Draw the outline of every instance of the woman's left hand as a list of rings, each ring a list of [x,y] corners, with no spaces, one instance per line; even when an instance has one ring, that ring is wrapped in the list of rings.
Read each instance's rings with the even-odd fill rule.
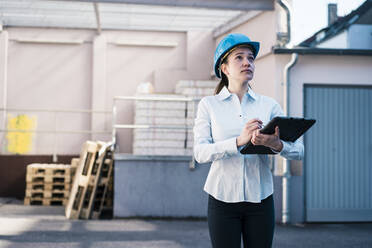
[[[276,151],[280,152],[283,148],[283,144],[280,139],[279,136],[279,128],[278,125],[275,129],[275,133],[271,135],[264,134],[260,133],[260,130],[255,130],[252,136],[251,142],[255,145],[263,145],[267,147],[269,147]]]

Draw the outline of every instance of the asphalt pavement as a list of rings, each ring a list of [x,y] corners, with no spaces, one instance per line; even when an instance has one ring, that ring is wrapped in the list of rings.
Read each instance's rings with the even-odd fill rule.
[[[64,217],[64,208],[59,206],[55,207],[45,206],[24,206],[20,200],[0,198],[0,248],[25,248],[33,247],[42,248],[47,247],[58,248],[62,247],[71,248],[109,248],[113,247],[138,248],[211,248],[206,220],[170,219],[115,219],[93,220],[69,220]],[[362,248],[372,247],[372,223],[343,223],[331,224],[322,224],[276,225],[273,247],[299,247],[303,248],[312,247],[358,247]]]

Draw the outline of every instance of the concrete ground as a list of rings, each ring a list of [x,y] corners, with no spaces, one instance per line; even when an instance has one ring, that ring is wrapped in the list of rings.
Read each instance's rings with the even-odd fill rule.
[[[18,247],[16,248],[33,247],[43,248],[48,247],[57,248],[61,247],[76,248],[74,247],[85,248],[101,247],[108,248],[112,247],[159,248],[206,248],[211,247],[209,239],[207,224],[206,220],[156,220],[134,219],[92,220],[69,220],[64,217],[64,207],[23,206],[21,201],[0,198],[0,248]],[[353,224],[312,224],[289,226],[276,225],[273,247],[349,247],[372,247],[372,223],[355,223]]]

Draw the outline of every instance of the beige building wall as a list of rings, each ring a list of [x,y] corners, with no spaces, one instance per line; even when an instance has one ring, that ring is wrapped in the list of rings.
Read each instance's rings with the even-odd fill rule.
[[[276,11],[280,11],[278,8],[274,11],[266,11],[259,14],[250,19],[246,22],[232,29],[227,33],[223,34],[216,38],[216,47],[223,37],[224,37],[229,33],[242,33],[248,36],[251,40],[260,42],[260,50],[257,59],[266,55],[271,52],[271,47],[276,43],[277,19],[277,15]]]
[[[26,109],[89,109],[91,102],[91,83],[92,79],[91,68],[92,45],[89,41],[93,32],[80,30],[61,30],[43,29],[9,28],[7,31],[9,36],[7,54],[7,81],[2,83],[1,88],[7,83],[7,108],[20,110],[7,112],[7,125],[11,119],[21,115],[26,115],[28,120],[32,120],[36,129],[52,131],[56,129],[63,130],[90,130],[89,120],[90,116],[86,114],[69,113],[35,112],[26,111]],[[16,143],[20,153],[26,152],[33,154],[51,154],[56,148],[62,154],[79,152],[82,140],[89,139],[89,135],[73,134],[66,134],[56,136],[52,133],[33,134],[31,139],[24,139],[21,134],[12,138],[8,136],[4,140],[3,152],[8,152],[10,143]],[[20,149],[31,145],[31,150]]]
[[[7,83],[6,85],[7,79],[7,74],[8,42],[8,32],[4,31],[0,33],[0,109],[4,109],[6,107],[6,103],[7,99],[6,100]],[[2,111],[1,113],[0,111],[0,129],[4,128],[6,125],[6,113]],[[2,148],[4,146],[5,134],[4,132],[0,132],[0,144]]]
[[[155,87],[155,92],[173,93],[177,82],[184,79],[192,79],[209,80],[213,61],[214,42],[209,31],[172,32],[128,31],[104,31],[98,36],[94,30],[84,30],[32,28],[7,28],[1,33],[0,46],[0,60],[8,62],[0,69],[0,87],[2,92],[6,89],[6,107],[10,109],[86,109],[112,111],[113,96],[133,96],[140,82],[151,82]],[[36,130],[64,130],[109,131],[105,134],[61,134],[56,136],[52,133],[34,134],[30,144],[32,149],[26,154],[50,154],[55,151],[59,154],[79,154],[83,142],[89,139],[111,140],[111,113],[70,113],[30,112],[23,110],[8,112],[10,118],[24,114],[36,123]],[[118,123],[133,123],[133,102],[121,102],[118,106]],[[132,152],[132,130],[120,130],[118,134],[120,152]],[[9,141],[2,132],[2,153],[8,153],[7,145]],[[2,93],[0,100],[3,107],[4,98]],[[3,79],[6,73],[8,79]]]

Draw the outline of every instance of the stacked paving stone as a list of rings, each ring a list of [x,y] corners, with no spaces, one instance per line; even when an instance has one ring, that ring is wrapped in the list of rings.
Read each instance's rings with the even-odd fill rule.
[[[176,88],[175,90],[176,94],[180,94],[188,97],[201,98],[205,96],[212,95],[214,95],[214,91],[218,83],[217,81],[198,81],[182,80],[177,83]]]
[[[192,151],[192,138],[189,132],[183,129],[134,129],[133,153],[140,155],[191,155]],[[193,102],[171,101],[149,101],[137,100],[135,106],[135,119],[134,121],[136,125],[176,126],[180,127],[184,127],[193,123]],[[184,99],[186,96],[174,94],[152,94],[147,96],[158,98],[163,98]]]
[[[26,189],[24,201],[24,205],[66,205],[67,203],[71,187],[71,166],[64,164],[41,164],[35,163],[27,166],[26,183]]]
[[[142,129],[138,128],[134,130],[133,154],[142,155],[192,155],[193,141],[193,134],[192,129]],[[135,125],[142,125],[171,126],[187,126],[192,127],[194,120],[197,107],[198,101],[189,102],[175,101],[151,101],[137,100],[135,104]],[[179,81],[176,87],[176,94],[155,94],[141,95],[144,96],[163,98],[174,98],[182,99],[187,98],[200,99],[207,95],[213,95],[217,82],[215,81]]]

